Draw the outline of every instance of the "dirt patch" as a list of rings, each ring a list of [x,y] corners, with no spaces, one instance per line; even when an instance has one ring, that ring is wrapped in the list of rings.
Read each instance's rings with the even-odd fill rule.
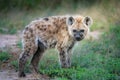
[[[18,56],[21,52],[21,49],[17,46],[18,42],[19,41],[21,36],[19,35],[12,35],[0,34],[0,52],[6,52],[6,51],[13,55],[15,58],[18,58]]]
[[[0,48],[6,47],[9,46],[15,46],[18,40],[19,40],[19,36],[17,35],[8,35],[0,34]]]
[[[44,75],[40,75],[39,73],[39,75],[35,74],[26,74],[26,77],[24,78],[19,78],[17,74],[19,73],[17,72],[16,72],[13,70],[3,70],[5,71],[0,71],[0,80],[50,80],[50,78]]]

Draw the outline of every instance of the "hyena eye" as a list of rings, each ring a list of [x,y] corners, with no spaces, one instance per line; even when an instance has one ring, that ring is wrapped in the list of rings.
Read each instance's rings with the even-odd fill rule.
[[[83,28],[81,31],[80,29],[80,32],[84,32]]]
[[[73,32],[77,32],[78,31],[74,29]]]

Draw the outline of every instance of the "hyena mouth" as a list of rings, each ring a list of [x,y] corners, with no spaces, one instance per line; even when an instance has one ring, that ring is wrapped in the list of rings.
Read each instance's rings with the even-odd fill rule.
[[[76,38],[76,41],[80,41],[84,38]]]
[[[75,39],[76,41],[80,41],[84,39],[84,37],[76,37]]]
[[[82,39],[79,37],[77,37],[76,40],[79,41]]]

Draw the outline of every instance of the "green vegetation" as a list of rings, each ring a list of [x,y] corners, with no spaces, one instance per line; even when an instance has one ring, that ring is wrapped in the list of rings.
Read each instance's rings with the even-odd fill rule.
[[[15,69],[17,72],[18,70],[18,60],[12,60],[10,63]],[[25,72],[31,73],[29,72],[31,72],[30,67],[30,59],[25,66]]]
[[[11,56],[9,53],[5,52],[0,52],[0,62],[3,62],[8,60],[12,57]]]
[[[0,3],[0,10],[7,10],[16,8],[17,9],[23,9],[28,10],[37,8],[38,9],[44,9],[48,8],[48,7],[52,9],[57,9],[55,8],[61,7],[61,6],[66,4],[69,3],[70,7],[72,5],[75,9],[76,7],[76,5],[74,4],[81,3],[81,6],[85,7],[86,6],[82,4],[86,4],[87,7],[93,4],[99,2],[96,0],[91,0],[87,1],[81,0],[82,1],[76,0],[64,0],[66,1],[62,0],[54,0],[50,1],[46,0],[35,0],[37,1],[31,0],[24,0],[26,1],[22,0],[16,0],[18,1],[14,0],[10,0],[12,1],[6,0],[8,1],[1,0]],[[102,0],[101,2],[103,2]]]
[[[17,46],[21,49],[22,49],[22,41],[20,40],[17,42]]]

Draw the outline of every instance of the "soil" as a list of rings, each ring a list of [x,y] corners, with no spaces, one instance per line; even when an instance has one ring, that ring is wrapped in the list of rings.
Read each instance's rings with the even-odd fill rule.
[[[0,65],[0,80],[49,80],[49,77],[45,75],[41,75],[31,74],[26,74],[28,75],[24,78],[18,78],[18,72],[16,71],[15,70],[9,63],[10,61],[6,62],[5,62]],[[8,35],[4,34],[0,34],[0,52],[7,51],[11,54],[12,54],[15,60],[17,60],[20,53],[21,53],[21,49],[17,46],[18,41],[21,40],[21,35],[17,34],[19,35],[10,35],[6,34]],[[98,31],[93,31],[95,32],[90,32],[90,33],[87,38],[87,39],[90,38],[95,39],[99,39],[99,36],[102,34]]]

